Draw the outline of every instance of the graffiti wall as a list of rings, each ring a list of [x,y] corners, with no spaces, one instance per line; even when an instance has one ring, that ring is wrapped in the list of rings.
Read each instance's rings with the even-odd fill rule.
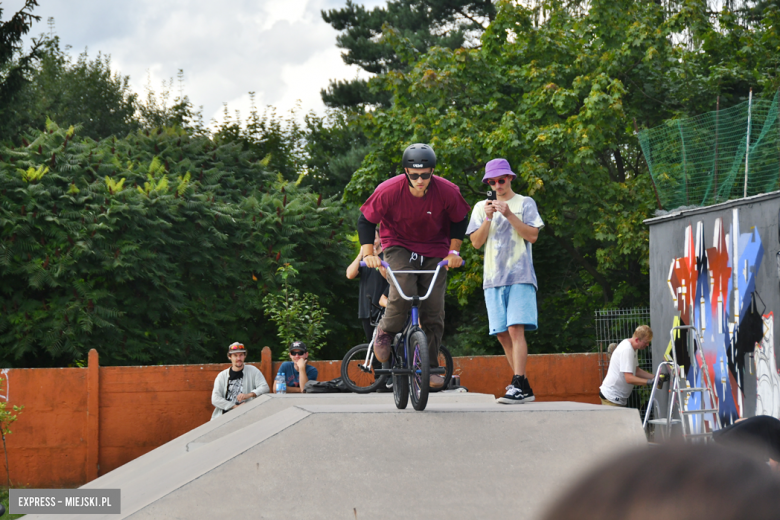
[[[688,403],[688,409],[717,408],[722,425],[730,424],[738,418],[760,413],[780,417],[780,377],[777,370],[774,339],[775,316],[780,305],[780,280],[775,258],[780,256],[780,236],[778,230],[780,191],[708,207],[676,212],[646,221],[650,228],[651,294],[651,325],[654,331],[653,356],[655,366],[673,349],[688,378],[690,386],[702,387],[706,378],[711,381],[712,393],[704,396],[705,403],[698,402],[699,394],[695,393]],[[692,325],[695,334],[670,334],[674,325]],[[711,415],[703,420],[715,421]]]

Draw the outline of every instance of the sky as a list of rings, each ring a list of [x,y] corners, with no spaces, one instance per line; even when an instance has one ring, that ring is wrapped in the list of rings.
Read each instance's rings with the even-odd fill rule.
[[[324,116],[325,108],[320,97],[320,90],[326,87],[330,79],[350,79],[369,75],[357,67],[344,65],[336,44],[337,31],[321,19],[320,10],[342,8],[347,0],[232,0],[228,3],[209,0],[143,0],[121,1],[91,0],[39,0],[39,6],[33,12],[42,18],[32,29],[30,37],[49,32],[47,18],[54,17],[54,30],[63,47],[70,44],[73,58],[86,49],[92,58],[100,52],[111,56],[112,70],[129,76],[132,89],[143,96],[150,77],[152,88],[158,92],[162,90],[162,82],[174,79],[173,97],[180,92],[176,77],[181,68],[184,73],[184,92],[196,107],[203,106],[204,120],[221,119],[224,102],[233,111],[238,109],[245,118],[250,105],[249,92],[254,90],[258,107],[273,105],[281,115],[294,108],[299,99],[304,112],[311,110]],[[3,11],[2,19],[6,20],[24,4],[24,0],[0,0]],[[368,8],[384,4],[385,0],[356,0]]]

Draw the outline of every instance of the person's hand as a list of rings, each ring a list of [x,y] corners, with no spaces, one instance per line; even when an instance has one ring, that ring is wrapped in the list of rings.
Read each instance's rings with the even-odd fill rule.
[[[493,201],[492,205],[495,211],[499,212],[500,213],[506,217],[508,213],[512,213],[511,212],[507,203],[503,201],[501,201],[495,200],[497,201]]]
[[[447,268],[457,268],[463,265],[463,260],[457,255],[453,253],[450,253],[443,259],[448,261]]]
[[[381,307],[387,307],[388,298],[384,294],[380,296],[379,305]]]
[[[496,211],[495,206],[494,204],[498,201],[492,201],[488,200],[485,205],[485,209],[486,215],[487,218],[492,219]]]
[[[242,393],[237,396],[237,403],[240,404],[256,396],[252,393],[250,393],[244,394]]]
[[[300,357],[294,362],[296,368],[300,374],[302,372],[300,371],[305,371],[305,366],[306,368],[307,361],[306,357]]]
[[[366,255],[368,256],[363,257],[363,262],[365,262],[367,267],[372,268],[377,268],[381,267],[381,260],[378,256],[374,255]]]

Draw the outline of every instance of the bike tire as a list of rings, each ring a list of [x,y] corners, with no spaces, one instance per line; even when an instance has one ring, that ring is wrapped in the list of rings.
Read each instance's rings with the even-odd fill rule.
[[[439,367],[444,366],[446,370],[442,387],[437,389],[431,388],[430,387],[429,392],[437,392],[448,389],[454,370],[454,364],[452,355],[444,345],[441,345],[439,349],[438,362]]]
[[[409,395],[409,384],[407,375],[393,374],[392,376],[394,401],[397,408],[402,410],[407,407]],[[394,345],[394,349],[397,349],[396,354],[393,356],[394,368],[403,368],[404,363],[402,358],[404,354],[402,344],[398,346]]]
[[[362,370],[359,366],[365,363],[366,357],[368,350],[369,344],[360,344],[350,349],[344,357],[341,366],[341,376],[343,381],[351,392],[362,394],[373,392],[382,385],[384,385],[387,377],[386,375],[376,376],[373,370],[382,364],[375,360],[369,371]]]
[[[409,400],[409,384],[407,375],[393,375],[393,391],[394,401],[397,408],[402,410],[406,408]]]
[[[411,334],[409,341],[409,354],[411,358],[409,363],[412,373],[409,377],[409,392],[413,407],[416,411],[423,411],[427,405],[429,392],[430,376],[430,362],[428,354],[428,348],[427,339],[425,333],[420,330],[417,330]]]

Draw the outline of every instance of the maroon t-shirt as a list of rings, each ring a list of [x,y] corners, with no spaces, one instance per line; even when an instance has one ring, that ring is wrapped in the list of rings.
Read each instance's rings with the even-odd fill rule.
[[[458,186],[447,180],[434,175],[423,198],[416,198],[411,194],[406,176],[402,174],[381,183],[361,208],[363,215],[372,223],[381,224],[380,235],[383,247],[401,246],[422,256],[443,258],[448,255],[450,248],[450,226],[452,222],[459,222],[467,217],[470,207],[461,195]]]

